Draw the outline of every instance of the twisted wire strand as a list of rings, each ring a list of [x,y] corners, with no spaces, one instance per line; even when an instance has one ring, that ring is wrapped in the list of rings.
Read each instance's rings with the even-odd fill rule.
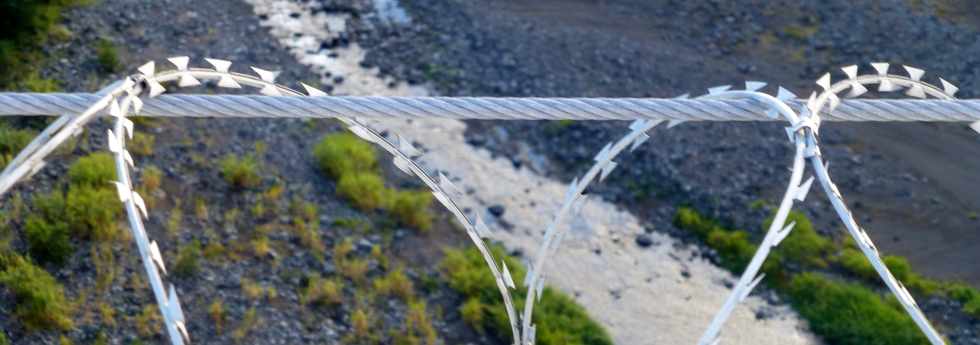
[[[632,120],[637,119],[695,121],[774,121],[765,116],[766,105],[752,99],[671,99],[649,98],[505,98],[483,97],[402,97],[346,96],[295,97],[259,95],[203,95],[177,94],[160,96],[146,101],[139,116],[174,117],[336,118],[352,111],[365,118],[431,118],[525,120]],[[823,121],[913,121],[968,122],[980,121],[980,100],[928,99],[878,99],[874,100],[842,100],[832,113],[821,115]],[[81,112],[98,99],[98,95],[83,93],[6,93],[0,93],[0,116],[27,115],[57,115]],[[786,104],[799,113],[807,100],[786,100]],[[846,89],[852,83],[873,84],[875,80],[866,76],[841,86]],[[900,85],[911,85],[906,78],[893,80]]]

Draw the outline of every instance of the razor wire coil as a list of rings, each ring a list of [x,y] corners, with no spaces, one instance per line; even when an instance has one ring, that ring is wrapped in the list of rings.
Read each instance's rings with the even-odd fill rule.
[[[564,218],[580,214],[588,184],[605,180],[617,166],[615,159],[628,148],[633,151],[648,140],[650,130],[666,120],[669,128],[686,121],[788,121],[786,132],[795,149],[791,178],[773,221],[761,245],[732,292],[699,341],[699,345],[711,345],[719,343],[720,328],[736,305],[747,297],[764,276],[756,274],[771,250],[792,231],[794,224],[784,225],[794,201],[803,201],[815,178],[801,183],[806,160],[810,162],[816,176],[842,222],[892,292],[933,345],[944,343],[907,291],[888,270],[867,234],[859,227],[831,178],[821,157],[818,138],[821,121],[916,121],[971,122],[974,129],[980,128],[980,100],[955,100],[956,87],[942,78],[939,87],[922,81],[924,71],[904,65],[907,75],[888,74],[889,64],[873,63],[876,74],[858,75],[857,65],[841,69],[848,78],[832,84],[829,72],[816,82],[822,91],[802,100],[781,86],[775,96],[760,92],[766,83],[747,81],[744,90],[733,90],[728,86],[712,87],[704,97],[663,99],[603,98],[362,97],[333,97],[304,83],[305,94],[274,82],[278,73],[253,67],[254,75],[230,72],[231,61],[205,59],[214,68],[188,68],[189,57],[176,57],[168,59],[177,69],[157,72],[154,61],[141,66],[138,73],[93,94],[0,93],[0,115],[62,115],[21,151],[0,174],[0,196],[16,183],[43,168],[45,157],[94,118],[107,115],[116,119],[113,127],[107,131],[109,149],[114,157],[118,179],[115,183],[172,345],[182,345],[190,341],[175,287],[165,288],[160,273],[166,273],[157,243],[148,239],[142,220],[149,215],[145,202],[135,190],[129,169],[136,167],[124,141],[133,135],[132,115],[180,117],[338,118],[354,135],[376,144],[392,155],[395,167],[422,180],[436,198],[461,223],[491,271],[506,308],[514,344],[534,345],[536,330],[532,318],[535,301],[541,296],[549,258],[558,250],[567,230],[559,226]],[[529,120],[634,120],[624,138],[606,145],[594,156],[595,163],[582,177],[571,182],[562,205],[547,226],[543,239],[523,283],[527,290],[523,314],[518,314],[511,291],[518,289],[504,260],[495,258],[483,239],[494,236],[479,214],[468,215],[463,211],[461,190],[442,172],[431,173],[416,159],[423,154],[407,139],[396,133],[376,129],[368,120],[392,118],[435,118]],[[226,89],[255,88],[262,94],[209,96],[188,94],[162,95],[168,90],[162,85],[174,83],[180,88],[203,85],[202,80]],[[918,99],[845,100],[841,97],[857,97],[869,92],[868,85],[876,85],[879,92],[905,91],[906,95]]]

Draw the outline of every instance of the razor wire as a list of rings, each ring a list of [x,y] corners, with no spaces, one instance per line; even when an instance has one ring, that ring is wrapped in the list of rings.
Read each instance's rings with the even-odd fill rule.
[[[908,76],[888,74],[889,64],[871,64],[878,74],[857,75],[858,66],[844,67],[847,79],[832,85],[829,72],[816,82],[824,91],[804,101],[780,86],[776,97],[760,92],[765,82],[745,82],[745,90],[733,90],[728,86],[714,87],[704,97],[664,99],[588,98],[582,99],[554,98],[337,97],[301,83],[307,94],[274,83],[278,73],[253,67],[256,76],[230,72],[230,60],[204,59],[214,68],[188,68],[189,57],[175,57],[167,60],[177,69],[157,72],[153,60],[140,67],[138,73],[93,94],[54,94],[0,93],[0,115],[62,115],[21,151],[0,174],[0,197],[14,184],[44,168],[44,158],[93,119],[106,114],[116,119],[112,129],[107,130],[108,146],[114,157],[118,181],[114,180],[172,345],[182,345],[190,340],[175,287],[166,290],[159,272],[167,273],[157,242],[149,240],[142,221],[148,214],[145,201],[134,189],[129,169],[136,166],[126,148],[126,137],[132,138],[134,125],[129,115],[229,117],[336,117],[355,135],[377,145],[392,155],[395,167],[420,179],[432,192],[433,196],[460,222],[489,267],[505,305],[515,344],[534,345],[536,329],[532,319],[534,303],[541,297],[548,259],[557,251],[567,230],[559,226],[565,217],[578,214],[586,201],[585,191],[589,184],[606,179],[618,164],[613,160],[627,148],[633,151],[649,139],[649,130],[668,120],[667,129],[686,121],[788,121],[786,132],[795,150],[790,180],[773,221],[751,262],[700,340],[699,345],[718,344],[720,329],[738,303],[744,300],[765,276],[757,274],[770,251],[789,235],[795,224],[784,225],[794,201],[803,201],[814,179],[801,183],[806,160],[812,164],[816,176],[846,228],[916,324],[934,345],[945,343],[929,323],[905,287],[889,272],[867,234],[858,226],[833,182],[821,157],[817,138],[821,121],[938,121],[971,122],[974,129],[980,129],[980,100],[955,101],[956,86],[940,78],[941,88],[922,81],[923,70],[905,66]],[[572,181],[562,204],[546,228],[542,243],[522,283],[527,289],[523,315],[518,316],[511,291],[518,289],[503,258],[495,258],[483,239],[493,237],[490,229],[477,211],[469,217],[461,206],[462,192],[443,172],[428,173],[417,160],[423,153],[400,134],[374,129],[366,120],[375,118],[426,118],[636,120],[629,125],[630,132],[616,142],[605,145],[586,174]],[[225,89],[256,88],[263,96],[237,95],[206,96],[194,95],[165,95],[164,83],[175,83],[178,88],[203,85],[202,80]],[[869,91],[864,85],[878,85],[878,92],[906,90],[906,95],[924,100],[841,100],[838,94],[850,90],[846,97],[857,97]],[[827,114],[820,114],[825,106],[830,106]]]

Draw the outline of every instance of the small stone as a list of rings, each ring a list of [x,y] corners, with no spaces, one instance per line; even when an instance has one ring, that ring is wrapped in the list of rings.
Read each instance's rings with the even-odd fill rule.
[[[488,210],[492,215],[499,218],[500,217],[505,213],[505,207],[501,205],[497,204],[489,207]]]
[[[652,237],[649,235],[644,233],[636,237],[635,241],[638,246],[645,248],[650,247],[653,243]]]

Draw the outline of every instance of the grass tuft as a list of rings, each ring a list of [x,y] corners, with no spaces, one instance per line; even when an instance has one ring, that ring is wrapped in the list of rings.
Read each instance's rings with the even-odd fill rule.
[[[121,63],[118,54],[118,50],[113,42],[105,38],[97,40],[96,47],[97,61],[101,70],[107,73],[115,73],[121,69]]]
[[[300,291],[300,298],[301,304],[307,305],[326,306],[335,306],[340,305],[343,301],[343,282],[338,279],[325,279],[317,275],[307,278],[307,285]]]
[[[404,273],[402,267],[389,272],[386,276],[374,280],[374,288],[379,294],[390,296],[395,296],[399,298],[403,301],[408,302],[414,299],[414,287],[412,282]]]
[[[227,155],[220,161],[221,174],[225,181],[236,188],[241,189],[249,189],[257,187],[261,183],[261,179],[258,173],[259,165],[255,158],[251,156],[240,158],[234,155]]]
[[[200,265],[199,263],[201,255],[201,246],[199,241],[195,240],[181,247],[178,251],[176,262],[173,269],[175,275],[184,278],[189,278],[194,276],[199,271]]]

